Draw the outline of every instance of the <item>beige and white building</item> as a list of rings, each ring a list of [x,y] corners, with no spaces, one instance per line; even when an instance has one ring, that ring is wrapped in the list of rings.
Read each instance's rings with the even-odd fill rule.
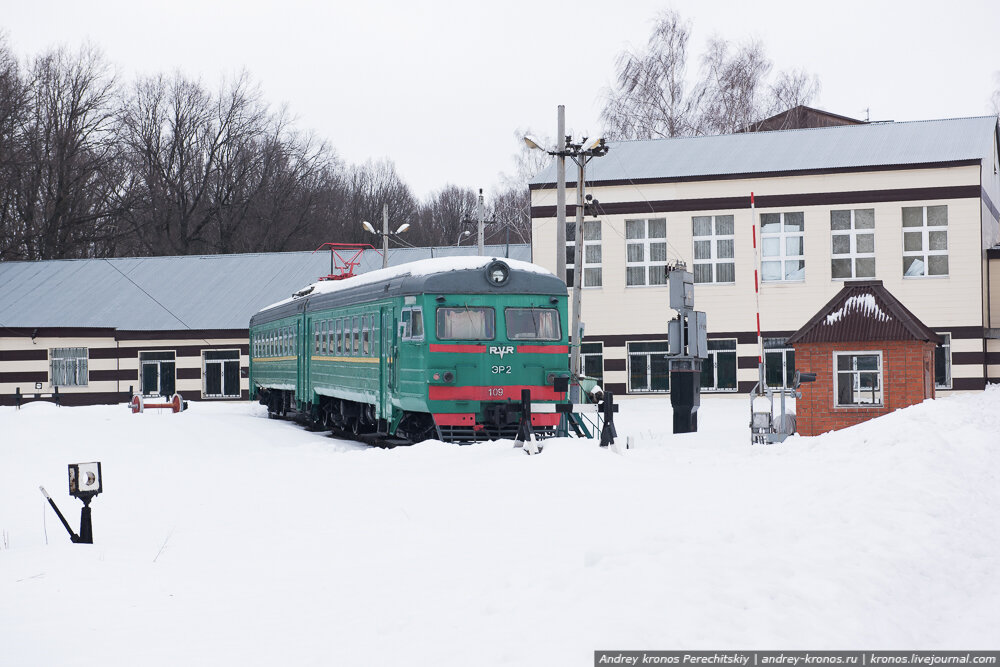
[[[575,166],[567,160],[567,248],[556,248],[555,167],[551,167],[531,182],[533,262],[555,271],[557,253],[566,253],[569,284],[576,268],[583,267],[583,352],[588,375],[602,374],[605,386],[621,394],[667,391],[666,359],[667,323],[676,314],[669,309],[664,267],[681,260],[695,276],[695,308],[707,312],[710,356],[702,375],[702,391],[748,391],[758,378],[755,270],[760,272],[759,308],[769,383],[779,383],[794,372],[794,355],[783,342],[851,279],[879,279],[892,294],[945,340],[935,354],[937,391],[981,389],[1000,380],[1000,172],[997,117],[901,122],[728,135],[611,143],[608,154],[587,163],[586,193],[598,200],[597,217],[586,217],[582,263],[574,264]]]

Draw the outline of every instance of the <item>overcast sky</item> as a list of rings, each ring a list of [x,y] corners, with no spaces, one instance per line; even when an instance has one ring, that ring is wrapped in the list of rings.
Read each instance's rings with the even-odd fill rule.
[[[823,88],[813,106],[857,118],[907,120],[984,115],[1000,69],[1000,4],[999,0],[903,1],[874,0],[819,3],[795,1],[678,0],[668,3],[645,0],[551,0],[346,2],[175,0],[168,2],[125,0],[1,0],[0,27],[22,57],[58,44],[75,48],[87,40],[99,46],[126,81],[137,74],[181,71],[215,87],[222,77],[247,68],[273,105],[287,104],[299,126],[327,139],[348,163],[388,157],[420,198],[448,183],[491,190],[501,172],[512,172],[517,128],[531,128],[539,135],[555,136],[556,106],[566,104],[568,128],[577,135],[598,136],[602,93],[612,82],[615,57],[626,47],[644,45],[657,11],[674,6],[693,24],[689,63],[693,75],[706,39],[718,35],[732,41],[760,38],[777,69],[802,68],[819,76]]]

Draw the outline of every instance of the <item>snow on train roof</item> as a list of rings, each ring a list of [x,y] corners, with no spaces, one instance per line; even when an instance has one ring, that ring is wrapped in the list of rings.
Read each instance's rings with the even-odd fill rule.
[[[340,280],[327,280],[319,281],[305,287],[299,292],[300,296],[295,295],[270,305],[261,310],[267,310],[290,303],[303,296],[312,296],[340,291],[363,285],[406,276],[416,277],[462,270],[472,270],[484,268],[493,261],[504,261],[511,269],[555,277],[549,270],[532,263],[513,259],[484,256],[455,256],[424,259],[392,267],[371,271]]]

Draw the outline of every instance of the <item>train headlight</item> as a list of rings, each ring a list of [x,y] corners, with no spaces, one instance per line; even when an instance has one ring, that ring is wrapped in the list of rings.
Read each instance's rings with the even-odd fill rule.
[[[493,285],[498,286],[505,284],[509,277],[509,268],[507,264],[499,260],[495,260],[487,266],[486,273],[488,281]]]

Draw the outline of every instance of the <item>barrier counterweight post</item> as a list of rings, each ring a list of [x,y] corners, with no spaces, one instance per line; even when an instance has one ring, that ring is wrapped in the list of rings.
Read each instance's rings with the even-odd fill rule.
[[[93,544],[91,509],[89,505],[89,499],[86,499],[81,510],[81,519],[78,543],[89,544]]]
[[[614,411],[613,392],[607,390],[604,395],[604,400],[602,405],[603,413],[603,425],[601,433],[600,447],[606,447],[614,443],[614,439],[618,435],[614,424]]]

